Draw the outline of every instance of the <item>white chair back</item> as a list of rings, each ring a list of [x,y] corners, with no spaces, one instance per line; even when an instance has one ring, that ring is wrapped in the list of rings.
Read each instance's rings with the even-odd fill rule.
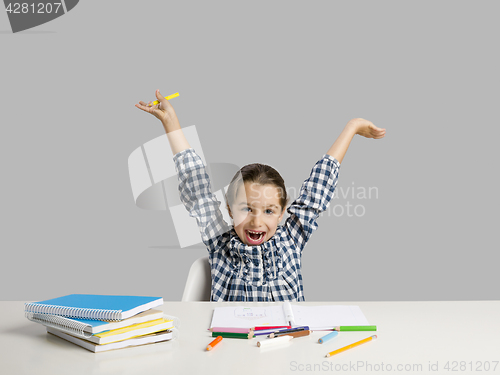
[[[208,256],[206,256],[196,260],[192,265],[189,271],[182,298],[182,302],[189,301],[210,301],[211,291],[211,274]]]

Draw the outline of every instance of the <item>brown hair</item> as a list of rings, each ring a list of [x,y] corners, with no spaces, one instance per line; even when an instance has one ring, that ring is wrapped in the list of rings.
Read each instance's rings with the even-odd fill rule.
[[[233,204],[239,187],[246,183],[256,183],[262,185],[271,185],[277,188],[280,193],[280,203],[282,210],[286,208],[288,201],[287,193],[284,181],[279,172],[270,166],[257,163],[250,164],[243,167],[236,173],[230,183],[225,197],[228,208]]]

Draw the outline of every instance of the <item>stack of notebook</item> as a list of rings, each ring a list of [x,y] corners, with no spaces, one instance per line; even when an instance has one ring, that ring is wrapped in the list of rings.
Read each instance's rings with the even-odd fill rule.
[[[60,337],[94,352],[99,352],[128,347],[149,344],[173,339],[177,336],[178,320],[172,317],[165,316],[163,311],[153,309],[163,304],[163,299],[158,297],[130,296],[102,295],[73,294],[49,300],[25,304],[25,316],[30,320],[42,324],[47,327],[47,332]]]

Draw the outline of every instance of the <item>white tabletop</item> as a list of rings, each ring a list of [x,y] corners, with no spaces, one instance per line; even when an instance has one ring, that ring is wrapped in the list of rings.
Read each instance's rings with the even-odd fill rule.
[[[166,302],[163,306],[164,312],[181,318],[180,337],[174,341],[95,354],[57,337],[47,334],[45,328],[24,318],[24,302],[6,301],[0,303],[2,314],[0,322],[0,353],[2,374],[156,374],[245,374],[268,373],[279,374],[296,373],[385,373],[389,372],[410,373],[500,373],[500,301],[437,302],[307,302],[302,304],[313,306],[330,304],[359,305],[371,325],[377,325],[377,332],[341,332],[338,337],[324,344],[318,344],[318,339],[326,332],[313,332],[310,336],[294,339],[283,347],[262,349],[256,346],[256,340],[226,339],[212,351],[206,352],[206,346],[212,339],[208,331],[214,307],[231,305],[235,303],[183,302]],[[329,358],[325,358],[326,353],[367,337],[377,333],[378,339]],[[238,306],[262,306],[268,303],[236,303]]]

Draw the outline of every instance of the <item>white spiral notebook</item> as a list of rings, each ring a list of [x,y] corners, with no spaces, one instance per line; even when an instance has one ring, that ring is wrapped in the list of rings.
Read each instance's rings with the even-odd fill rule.
[[[76,337],[53,328],[47,327],[47,332],[54,335],[80,346],[95,353],[118,349],[155,343],[174,339],[178,336],[178,332],[175,328],[173,329],[154,333],[147,335],[137,337],[122,341],[101,345],[89,341],[81,338]]]

